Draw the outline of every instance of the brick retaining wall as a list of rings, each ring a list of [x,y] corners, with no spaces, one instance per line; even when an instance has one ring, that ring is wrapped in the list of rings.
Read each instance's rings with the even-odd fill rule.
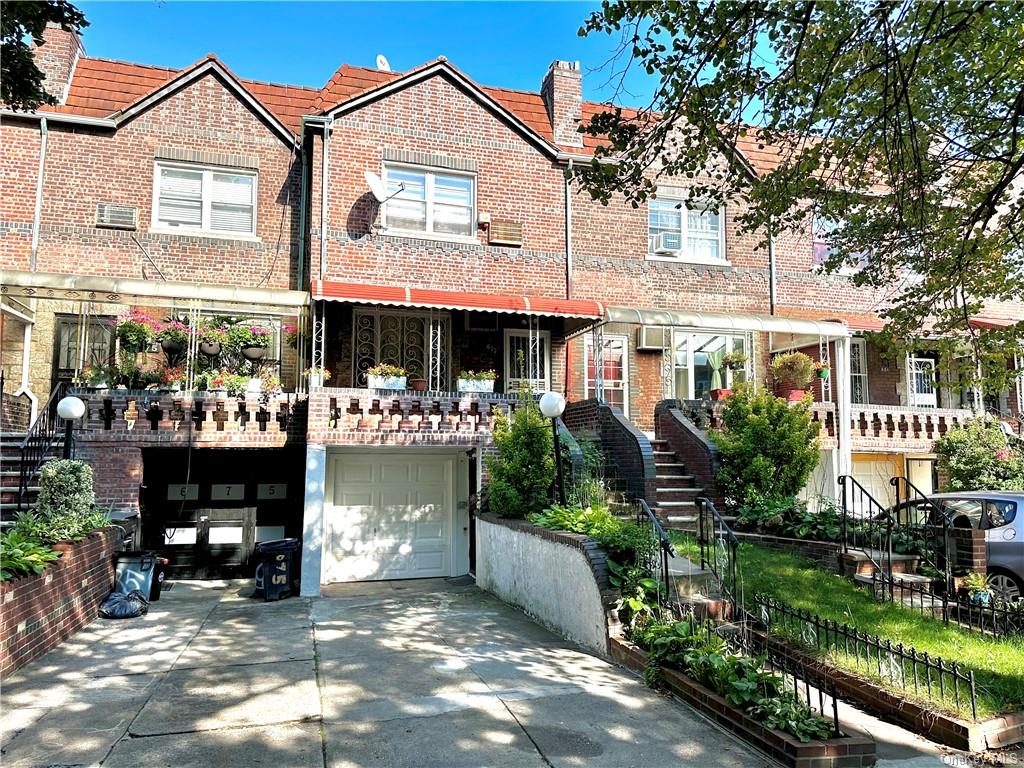
[[[735,532],[736,537],[741,541],[772,549],[779,550],[806,557],[816,562],[826,569],[838,573],[841,548],[841,544],[834,542],[796,539],[750,532]]]
[[[0,675],[6,675],[42,655],[82,628],[96,617],[99,605],[113,588],[115,577],[113,555],[119,551],[122,533],[118,528],[111,527],[95,531],[79,542],[65,542],[54,545],[54,549],[63,552],[61,558],[49,565],[42,573],[23,576],[0,584],[0,604],[2,611],[0,622]]]
[[[24,397],[15,397],[5,392],[0,400],[0,431],[11,432],[22,432],[27,431],[30,425],[31,407],[30,401]]]

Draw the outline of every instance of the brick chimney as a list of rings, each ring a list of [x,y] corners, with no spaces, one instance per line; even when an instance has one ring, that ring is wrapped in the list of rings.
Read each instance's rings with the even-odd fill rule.
[[[582,78],[579,62],[555,61],[551,64],[542,84],[541,91],[553,129],[555,144],[577,147],[583,147],[583,136],[577,132],[582,118]]]
[[[74,31],[65,30],[57,24],[48,23],[44,32],[44,43],[33,50],[36,65],[44,75],[43,88],[60,103],[65,103],[68,87],[78,58],[84,51],[79,34]]]

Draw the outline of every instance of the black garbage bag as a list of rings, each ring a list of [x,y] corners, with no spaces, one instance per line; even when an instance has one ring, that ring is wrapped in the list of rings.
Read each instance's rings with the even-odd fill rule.
[[[133,590],[126,594],[117,592],[113,592],[104,599],[99,609],[99,615],[104,618],[115,619],[133,618],[147,613],[149,608],[149,602],[140,590]]]

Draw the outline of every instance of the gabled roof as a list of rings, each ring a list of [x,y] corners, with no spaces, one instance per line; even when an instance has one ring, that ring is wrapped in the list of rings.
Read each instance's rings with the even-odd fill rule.
[[[248,101],[259,111],[263,111],[272,125],[292,141],[301,132],[301,116],[310,112],[310,106],[317,93],[317,89],[240,79],[212,54],[182,70],[96,58],[82,57],[77,62],[65,104],[52,107],[43,107],[38,111],[120,119],[134,113],[135,108],[145,102],[162,98],[209,72],[216,72],[243,100]]]
[[[560,148],[554,143],[552,129],[542,97],[538,94],[479,86],[443,57],[404,73],[384,72],[346,66],[339,68],[321,91],[316,101],[317,113],[324,115],[337,115],[362,106],[394,92],[438,76],[443,77],[476,101],[487,110],[495,114],[546,153],[556,155]]]

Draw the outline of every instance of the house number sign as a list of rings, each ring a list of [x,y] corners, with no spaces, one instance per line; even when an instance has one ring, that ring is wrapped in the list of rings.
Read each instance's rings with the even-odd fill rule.
[[[190,501],[198,500],[198,484],[168,484],[167,499],[171,501],[179,501],[183,500]]]
[[[260,483],[257,488],[257,500],[284,500],[286,497],[286,492],[287,484],[283,483]]]
[[[243,500],[245,495],[244,484],[213,484],[211,487],[211,500]]]

